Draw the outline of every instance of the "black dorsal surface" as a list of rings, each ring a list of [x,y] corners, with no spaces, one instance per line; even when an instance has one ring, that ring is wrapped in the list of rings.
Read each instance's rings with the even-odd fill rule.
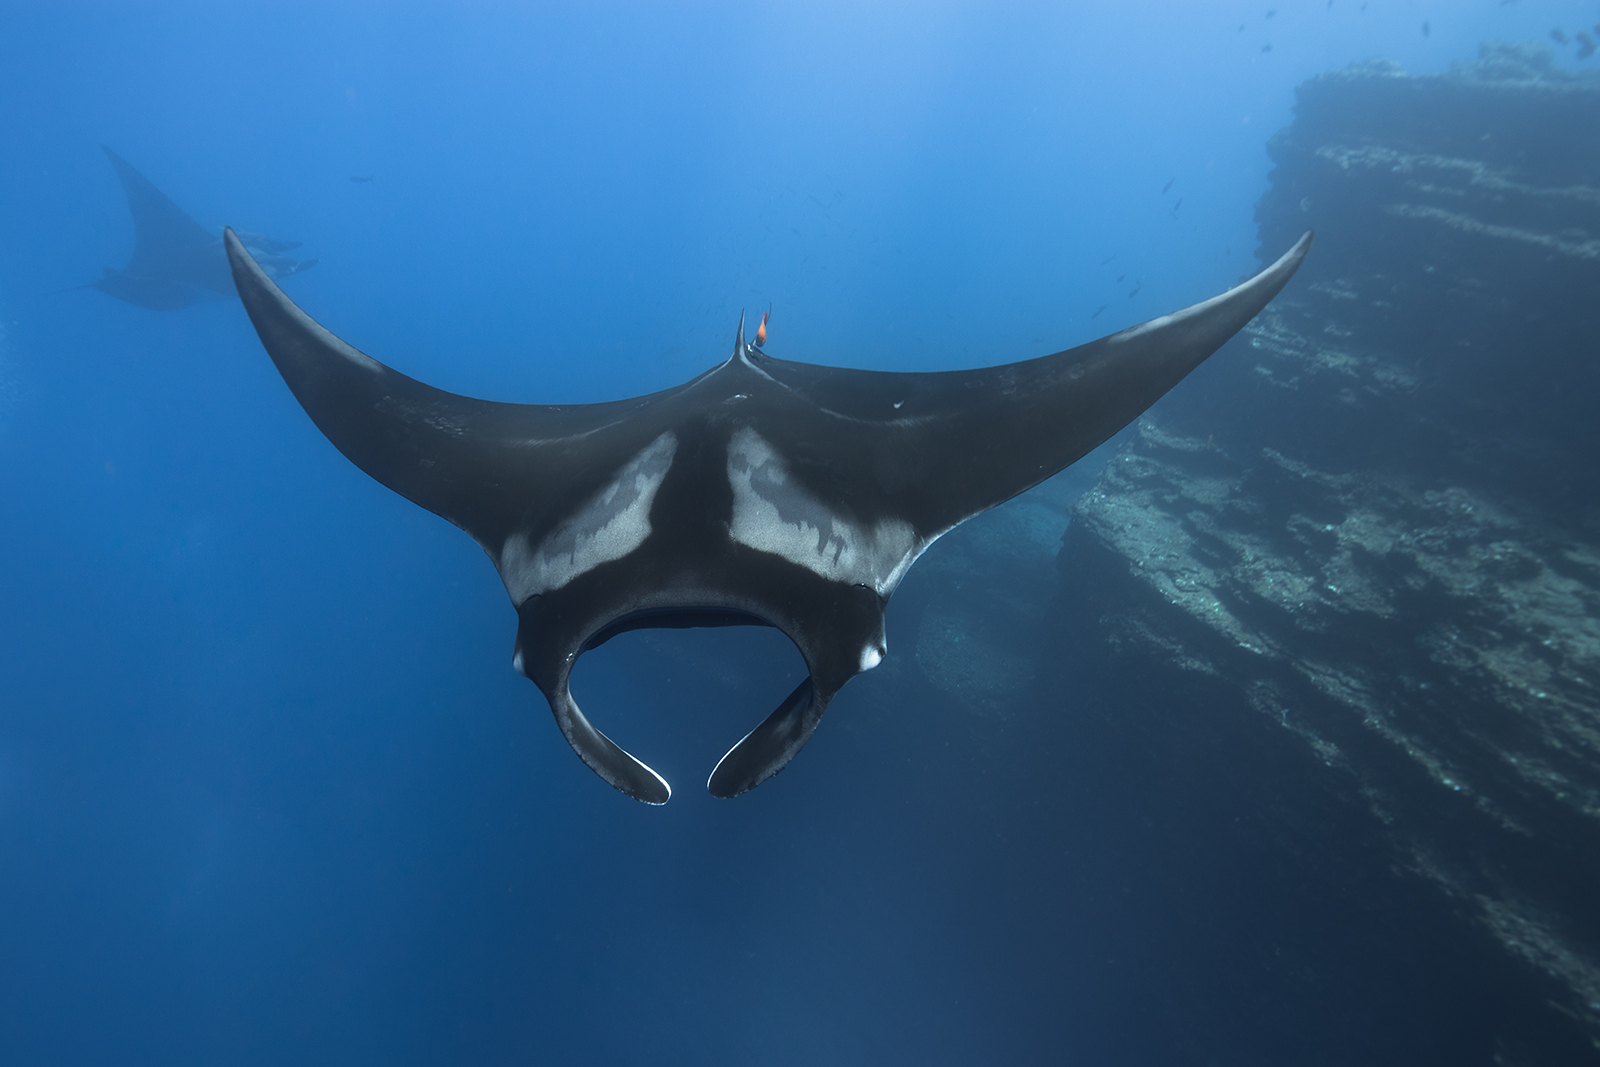
[[[315,424],[344,455],[379,482],[467,531],[493,560],[520,616],[514,665],[543,691],[563,733],[586,764],[614,787],[651,804],[671,796],[665,781],[589,724],[567,685],[578,654],[619,631],[640,626],[759,623],[778,627],[796,643],[811,674],[779,708],[724,756],[707,783],[714,796],[736,796],[777,773],[807,741],[838,688],[885,656],[884,608],[906,570],[934,540],[961,522],[1016,495],[1074,463],[1145,410],[1254,317],[1288,282],[1310,248],[1310,232],[1261,274],[1208,301],[1072,349],[1032,360],[971,371],[900,374],[779,361],[745,343],[742,321],[729,359],[683,385],[643,397],[591,405],[517,405],[459,397],[409,378],[350,347],[294,306],[230,230],[225,239],[238,291],[270,357]]]

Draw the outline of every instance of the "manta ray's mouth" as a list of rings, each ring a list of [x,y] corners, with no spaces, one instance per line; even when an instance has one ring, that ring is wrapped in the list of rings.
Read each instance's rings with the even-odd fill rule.
[[[707,784],[713,797],[734,797],[777,773],[809,738],[829,701],[819,695],[810,674],[762,723],[743,737],[718,763]],[[550,695],[559,726],[582,760],[606,780],[636,798],[652,804],[662,804],[671,796],[671,788],[659,774],[596,729],[580,711],[565,678]],[[607,622],[581,645],[579,655],[631,630],[655,628],[690,628],[736,626],[782,627],[752,612],[717,607],[654,607],[630,612]]]
[[[582,646],[581,651],[585,652],[598,647],[620,634],[640,629],[657,628],[689,628],[739,626],[775,627],[775,623],[748,612],[718,608],[692,607],[673,607],[648,609],[631,612],[612,620],[591,636]]]

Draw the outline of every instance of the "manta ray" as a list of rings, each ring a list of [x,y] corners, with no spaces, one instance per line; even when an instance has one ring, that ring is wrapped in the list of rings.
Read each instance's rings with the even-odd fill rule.
[[[104,268],[101,279],[78,288],[95,288],[121,300],[153,310],[175,310],[199,303],[233,298],[235,290],[221,238],[190,217],[125,160],[102,145],[124,188],[135,229],[135,249],[123,269]],[[283,254],[298,248],[300,242],[279,241],[262,235],[242,232],[237,235],[272,277],[280,279],[313,267],[318,260],[295,260]]]
[[[896,587],[918,557],[951,528],[1060,472],[1131,422],[1257,315],[1294,275],[1313,241],[1309,231],[1271,267],[1219,296],[1081,346],[1027,361],[970,370],[910,373],[849,369],[781,360],[746,342],[742,315],[730,357],[681,386],[635,398],[581,405],[512,404],[457,396],[408,377],[344,343],[291,302],[231,230],[224,239],[239,295],[269,356],[312,421],[340,452],[378,482],[465,530],[494,562],[519,618],[512,666],[541,690],[562,733],[584,763],[613,787],[649,805],[669,800],[669,783],[591,724],[568,687],[580,654],[635,628],[743,625],[775,626],[798,647],[810,674],[764,721],[723,755],[708,779],[711,795],[739,796],[777,774],[807,743],[839,688],[886,656],[885,609]]]

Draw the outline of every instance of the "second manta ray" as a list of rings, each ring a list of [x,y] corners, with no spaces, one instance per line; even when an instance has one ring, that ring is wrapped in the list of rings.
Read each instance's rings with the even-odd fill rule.
[[[104,268],[101,279],[78,288],[95,288],[125,302],[153,310],[168,312],[203,302],[229,299],[233,293],[228,265],[218,236],[195,221],[127,162],[110,149],[102,146],[124,188],[135,230],[134,252],[122,270]],[[284,254],[299,247],[299,241],[278,241],[262,234],[237,234],[276,280],[315,267],[317,260],[295,260]]]
[[[1263,272],[1218,297],[1070,350],[1018,363],[966,371],[901,373],[834,368],[775,359],[745,342],[742,317],[733,352],[724,363],[675,388],[637,398],[590,405],[522,405],[473,399],[441,391],[392,370],[334,337],[289,300],[230,230],[224,239],[240,297],[269,355],[314,423],[342,453],[375,480],[468,532],[494,561],[519,617],[513,666],[542,690],[560,728],[581,759],[610,785],[646,803],[664,804],[672,793],[666,781],[591,725],[572,697],[568,682],[577,657],[620,633],[643,627],[770,625],[784,632],[801,651],[810,676],[717,763],[707,785],[715,797],[735,797],[777,774],[807,741],[839,688],[886,656],[885,605],[913,562],[944,532],[1063,470],[1134,419],[1257,315],[1291,278],[1310,248],[1311,232]]]

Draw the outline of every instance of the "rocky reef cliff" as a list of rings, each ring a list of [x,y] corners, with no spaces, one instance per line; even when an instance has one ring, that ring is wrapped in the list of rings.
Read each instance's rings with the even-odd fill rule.
[[[1031,660],[971,674],[1083,697],[1061,714],[1098,714],[1130,744],[1163,745],[1173,753],[1149,775],[1203,773],[1249,779],[1257,833],[1298,884],[1318,883],[1329,899],[1361,893],[1370,928],[1384,929],[1385,899],[1411,895],[1413,919],[1387,919],[1395,957],[1429,956],[1412,984],[1472,966],[1485,971],[1481,1005],[1460,1012],[1471,1058],[1508,1065],[1600,1060],[1600,389],[1600,81],[1560,73],[1540,48],[1497,44],[1443,76],[1411,76],[1384,62],[1320,76],[1300,86],[1295,120],[1268,145],[1276,168],[1257,210],[1262,259],[1271,260],[1310,226],[1319,240],[1295,284],[1241,336],[1156,408],[1072,508],[1053,599],[1035,589],[1007,654]],[[961,693],[956,643],[981,631],[952,623],[936,597],[923,609],[917,656],[928,682],[981,707],[983,694]],[[998,544],[1038,542],[1024,511],[1002,513],[984,537]],[[1452,1030],[1451,1007],[1427,1025]]]
[[[1563,1020],[1600,1039],[1600,417],[1600,82],[1558,74],[1540,50],[1497,45],[1445,76],[1414,77],[1379,62],[1316,78],[1300,87],[1295,121],[1269,143],[1276,169],[1257,211],[1263,258],[1271,258],[1309,225],[1319,242],[1296,284],[1196,381],[1149,418],[1074,509],[1060,561],[1066,584],[1061,609],[1075,637],[1117,659],[1159,663],[1176,698],[1198,678],[1255,712],[1222,728],[1283,731],[1302,743],[1315,783],[1366,809],[1400,866],[1434,883],[1459,916],[1490,934],[1518,964],[1550,980],[1550,1006]]]

